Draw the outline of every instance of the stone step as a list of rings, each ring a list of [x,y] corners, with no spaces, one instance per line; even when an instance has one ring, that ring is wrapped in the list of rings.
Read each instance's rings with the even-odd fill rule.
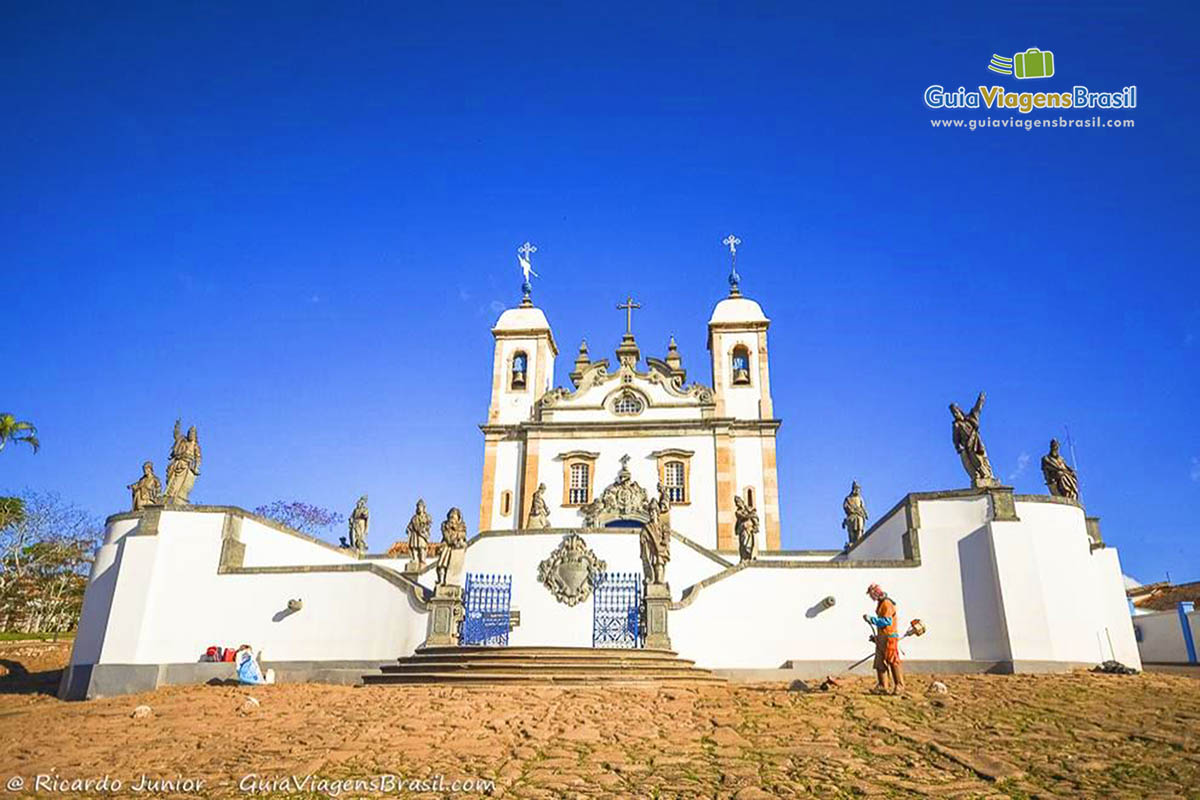
[[[411,656],[399,659],[395,665],[383,665],[379,674],[364,675],[363,682],[369,685],[428,683],[478,684],[499,683],[605,683],[647,684],[664,683],[725,683],[723,679],[668,650],[579,648],[575,647],[433,647],[419,649]]]
[[[695,664],[692,660],[664,657],[622,657],[598,658],[577,658],[566,656],[531,657],[525,656],[507,657],[495,654],[484,654],[462,657],[447,654],[438,656],[420,655],[402,659],[397,663],[431,665],[468,665],[490,663],[513,665],[525,665],[534,668],[545,665],[604,666],[627,666],[631,668],[638,668],[642,666],[669,665],[680,667],[691,667]]]
[[[678,658],[678,653],[670,650],[642,648],[545,647],[531,646],[464,646],[462,647],[422,647],[417,649],[412,657],[427,655],[448,655],[470,657],[481,655],[497,655],[503,657],[525,657],[534,658],[557,657],[570,657],[604,659],[617,655],[628,658]]]
[[[724,684],[726,680],[713,675],[691,670],[679,670],[672,674],[643,675],[637,672],[610,672],[598,671],[594,673],[578,674],[558,673],[549,671],[532,674],[520,674],[470,671],[457,674],[444,672],[422,672],[402,674],[364,675],[363,682],[367,685],[391,685],[444,683],[458,685],[512,683],[533,684],[537,683],[558,684],[640,684],[651,685],[663,683],[691,683]]]
[[[678,664],[667,661],[635,666],[617,663],[607,664],[583,664],[563,662],[532,664],[513,661],[491,661],[482,662],[406,662],[394,665],[386,665],[380,668],[381,674],[394,674],[443,671],[459,673],[471,671],[486,672],[499,672],[515,674],[530,674],[541,672],[581,673],[585,672],[604,673],[617,671],[650,674],[683,670],[705,671],[696,669],[689,664]]]

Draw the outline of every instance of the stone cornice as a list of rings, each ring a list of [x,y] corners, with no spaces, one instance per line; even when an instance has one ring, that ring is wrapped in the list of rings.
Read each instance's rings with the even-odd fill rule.
[[[593,461],[599,458],[600,453],[596,452],[581,450],[572,450],[557,454],[553,460],[560,460],[577,459]]]
[[[558,355],[559,351],[552,332],[548,327],[544,329],[510,329],[500,330],[492,329],[493,336],[497,339],[506,338],[540,338],[544,335],[548,340],[549,345],[554,356]]]
[[[767,330],[770,324],[769,320],[760,320],[756,321],[749,321],[739,322],[735,321],[715,322],[708,323],[709,330],[734,330],[739,331],[756,330]]]
[[[554,421],[528,421],[512,424],[481,424],[479,429],[486,435],[501,435],[511,438],[526,433],[538,434],[542,438],[556,438],[558,434],[587,436],[592,433],[603,432],[630,433],[629,435],[654,435],[659,431],[664,431],[668,435],[690,434],[709,435],[716,431],[750,432],[757,433],[777,431],[783,422],[778,419],[748,420],[724,417],[686,420],[609,420],[560,422]]]
[[[239,507],[218,505],[198,505],[192,504],[175,506],[150,506],[140,511],[123,512],[111,515],[105,519],[105,528],[117,521],[136,519],[141,520],[146,512],[197,513],[220,513],[240,518],[253,520],[265,526],[336,552],[344,554],[351,560],[358,560],[354,551],[342,548],[320,539],[293,529],[274,520],[253,513]]]

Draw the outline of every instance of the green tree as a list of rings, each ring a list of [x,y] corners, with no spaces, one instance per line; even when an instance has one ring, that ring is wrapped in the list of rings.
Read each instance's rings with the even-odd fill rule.
[[[11,413],[2,413],[0,417],[0,452],[10,441],[19,442],[24,442],[32,447],[35,453],[40,449],[40,442],[36,434],[36,428],[31,422],[18,420]]]
[[[0,630],[27,632],[52,632],[72,630],[77,624],[90,566],[103,534],[103,524],[86,511],[50,493],[26,491],[19,496],[20,511],[15,520],[0,528]]]
[[[25,513],[24,502],[22,498],[18,497],[0,497],[0,532],[17,524],[24,519]]]

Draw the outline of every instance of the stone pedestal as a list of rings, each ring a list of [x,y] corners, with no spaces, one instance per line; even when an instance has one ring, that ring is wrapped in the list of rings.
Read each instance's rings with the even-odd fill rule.
[[[670,649],[671,645],[668,633],[668,613],[671,602],[669,586],[664,583],[647,583],[645,587],[645,647],[652,649]]]
[[[445,584],[436,586],[433,596],[429,601],[430,613],[429,631],[425,646],[458,646],[460,625],[464,617],[463,598],[463,588],[459,586]]]
[[[464,584],[465,570],[465,565],[466,547],[454,548],[450,550],[448,567],[445,582],[446,584],[460,587]]]
[[[419,575],[424,565],[422,564],[419,565],[415,560],[408,560],[404,566],[404,573],[410,575]]]
[[[997,521],[1010,521],[1015,522],[1020,521],[1016,513],[1015,501],[1012,487],[1001,486],[997,485],[987,490],[991,504],[992,520]]]

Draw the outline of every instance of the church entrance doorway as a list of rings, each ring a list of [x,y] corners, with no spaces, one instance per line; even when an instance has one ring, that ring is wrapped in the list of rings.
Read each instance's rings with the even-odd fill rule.
[[[641,619],[642,593],[642,576],[637,573],[624,573],[604,572],[599,575],[593,590],[593,648],[638,648],[643,646]]]
[[[459,644],[466,646],[507,646],[509,637],[511,598],[511,575],[483,574],[466,573],[463,600],[464,614]]]

